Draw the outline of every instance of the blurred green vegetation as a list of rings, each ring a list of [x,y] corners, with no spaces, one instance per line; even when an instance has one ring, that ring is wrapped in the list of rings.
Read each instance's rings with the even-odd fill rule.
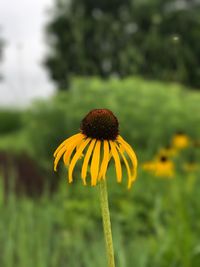
[[[200,109],[199,105],[200,101],[200,96],[198,92],[190,92],[183,87],[177,84],[169,84],[153,81],[145,81],[140,78],[129,78],[122,80],[111,79],[107,81],[103,81],[97,78],[89,79],[80,78],[73,81],[70,92],[61,92],[51,99],[47,101],[41,101],[36,103],[30,109],[25,111],[23,117],[23,126],[18,133],[18,137],[14,139],[15,133],[9,137],[1,138],[0,147],[7,145],[12,149],[23,147],[36,159],[38,159],[46,165],[51,166],[52,154],[54,150],[60,142],[69,136],[79,131],[80,123],[85,114],[94,108],[107,108],[112,110],[119,119],[121,133],[136,150],[143,155],[145,153],[152,155],[160,146],[168,145],[171,137],[175,132],[179,130],[183,131],[194,139],[197,139],[200,135]]]
[[[0,133],[1,135],[5,135],[10,133],[15,132],[22,128],[23,124],[22,119],[22,113],[24,112],[17,110],[11,110],[7,108],[8,109],[1,109],[0,112]]]
[[[51,11],[49,22],[47,26],[47,35],[49,43],[49,52],[45,60],[45,64],[52,78],[57,83],[59,90],[64,90],[69,89],[68,85],[71,77],[78,75],[84,76],[89,75],[95,75],[105,78],[116,76],[121,78],[131,75],[141,75],[146,78],[159,79],[167,81],[176,81],[196,88],[200,88],[200,35],[199,31],[200,21],[200,5],[198,1],[156,0],[145,0],[141,1],[135,0],[97,0],[93,1],[89,0],[72,0],[66,1],[54,0],[55,4]]]
[[[200,132],[200,94],[175,83],[165,83],[154,81],[145,81],[140,78],[128,78],[123,80],[111,79],[106,81],[96,78],[74,79],[68,92],[60,92],[49,100],[37,102],[28,109],[14,113],[0,112],[0,116],[6,123],[0,130],[0,150],[18,153],[26,152],[52,177],[53,152],[60,142],[71,135],[79,131],[80,121],[91,108],[110,108],[119,119],[121,135],[134,147],[139,159],[139,167],[141,162],[151,159],[160,148],[168,144],[173,134],[179,130],[183,131],[194,140],[199,140]],[[108,172],[109,196],[116,258],[118,267],[166,267],[170,266],[179,267],[200,267],[200,223],[198,219],[200,215],[200,207],[199,203],[200,189],[199,170],[188,172],[182,170],[182,164],[191,158],[192,151],[188,149],[177,162],[178,166],[175,178],[169,180],[157,179],[139,168],[138,179],[132,189],[127,191],[125,174],[122,185],[117,184],[112,164]],[[1,216],[0,225],[0,267],[63,267],[68,266],[73,267],[106,266],[104,244],[99,203],[97,198],[98,188],[82,187],[78,164],[73,185],[68,185],[66,179],[66,169],[61,169],[60,175],[61,179],[58,190],[52,195],[46,190],[40,198],[33,199],[22,196],[17,198],[13,192],[4,198],[3,183],[0,187],[0,212]],[[199,151],[195,157],[199,157]]]
[[[115,173],[110,169],[109,176],[109,195],[116,260],[118,267],[129,267],[133,266],[142,267],[166,267],[170,266],[185,267],[199,267],[200,261],[200,244],[199,240],[200,226],[199,218],[200,214],[199,198],[200,194],[200,186],[199,173],[190,174],[182,176],[178,175],[172,180],[162,180],[156,179],[144,173],[140,172],[136,183],[130,191],[115,182]],[[94,266],[101,267],[106,266],[106,260],[104,247],[103,232],[100,213],[100,209],[97,196],[99,188],[83,187],[77,176],[77,182],[67,186],[65,178],[61,182],[59,191],[50,198],[46,195],[36,201],[24,198],[17,198],[13,195],[8,196],[7,203],[3,203],[1,194],[0,211],[1,215],[0,226],[0,246],[1,250],[0,265],[6,267],[49,267],[66,266],[75,267],[84,266],[82,267]]]

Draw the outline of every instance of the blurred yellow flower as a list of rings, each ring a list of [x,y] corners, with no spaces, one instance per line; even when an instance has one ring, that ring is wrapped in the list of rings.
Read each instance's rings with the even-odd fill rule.
[[[155,162],[153,161],[146,161],[148,162],[143,162],[145,163],[141,164],[142,169],[146,171],[152,172],[155,171]]]
[[[173,161],[169,160],[166,156],[162,156],[157,159],[156,160],[143,163],[142,166],[143,170],[149,171],[150,172],[157,177],[161,177],[170,178],[174,177],[174,165]]]
[[[137,168],[137,159],[135,153],[129,144],[119,135],[118,124],[118,120],[110,110],[104,109],[97,109],[90,111],[82,121],[81,126],[81,132],[72,136],[61,143],[54,153],[55,160],[54,161],[54,169],[56,172],[58,163],[63,155],[64,164],[68,167],[68,179],[70,184],[73,180],[73,176],[72,178],[74,168],[78,160],[83,156],[83,161],[81,173],[81,177],[85,186],[86,184],[86,180],[88,165],[90,166],[91,181],[91,185],[95,186],[100,179],[105,179],[108,166],[111,158],[114,158],[117,179],[118,183],[122,181],[122,169],[120,159],[121,157],[126,167],[128,176],[128,187],[129,189],[136,178]],[[130,158],[128,162],[126,155]],[[85,149],[86,151],[85,155],[83,155]]]
[[[189,137],[185,134],[181,132],[178,133],[177,133],[173,136],[172,140],[172,144],[174,148],[178,149],[182,149],[186,148],[190,145],[190,141]]]
[[[156,165],[155,168],[155,175],[159,177],[173,178],[174,176],[174,165],[173,161],[169,160],[167,157],[163,156],[161,156],[157,162],[154,164]]]
[[[171,146],[168,146],[161,148],[159,152],[158,151],[158,155],[159,157],[163,156],[170,157],[168,158],[176,156],[178,152],[177,149]]]

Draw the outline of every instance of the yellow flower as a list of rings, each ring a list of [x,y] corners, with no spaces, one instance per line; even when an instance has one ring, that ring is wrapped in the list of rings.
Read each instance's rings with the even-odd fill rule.
[[[159,153],[158,154],[160,158],[160,156],[173,157],[177,155],[177,149],[173,147],[169,146],[167,146],[165,147],[160,149]]]
[[[161,156],[159,160],[155,163],[155,175],[159,177],[165,177],[172,178],[174,175],[174,165],[173,161],[169,160],[167,157],[163,156]]]
[[[143,170],[151,172],[155,171],[155,162],[153,161],[146,161],[148,162],[144,162],[141,166]]]
[[[87,114],[81,123],[81,129],[80,133],[73,135],[60,144],[54,153],[55,160],[54,161],[54,170],[56,171],[59,160],[63,157],[64,163],[68,168],[68,179],[70,184],[73,180],[73,170],[78,160],[83,156],[83,162],[81,172],[81,176],[84,185],[86,185],[86,181],[88,166],[90,166],[91,181],[91,185],[95,186],[100,179],[105,179],[108,166],[109,163],[112,158],[114,159],[117,179],[117,183],[122,181],[122,170],[120,158],[123,160],[127,170],[128,178],[128,188],[130,188],[132,183],[135,182],[137,170],[137,159],[135,153],[129,144],[119,135],[118,120],[110,110],[106,109],[94,109]],[[126,156],[126,154],[129,158],[129,162]]]
[[[165,156],[160,156],[159,158],[152,161],[149,161],[142,164],[143,171],[144,170],[149,171],[149,172],[158,177],[165,177],[172,178],[174,175],[174,163]]]
[[[183,149],[189,146],[190,145],[190,141],[189,137],[185,134],[181,132],[180,132],[176,134],[175,134],[173,138],[172,139],[172,143],[173,147],[175,147],[177,149]]]

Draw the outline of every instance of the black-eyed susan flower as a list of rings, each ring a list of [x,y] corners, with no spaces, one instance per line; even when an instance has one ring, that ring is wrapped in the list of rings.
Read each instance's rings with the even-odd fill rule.
[[[155,162],[153,161],[147,161],[141,164],[142,169],[146,171],[153,172],[155,171]]]
[[[161,156],[157,161],[155,164],[155,176],[159,177],[172,178],[173,178],[175,173],[174,168],[175,170],[174,165],[173,161],[172,161],[168,158],[165,156]]]
[[[111,159],[114,159],[116,172],[117,181],[122,182],[122,168],[120,159],[123,160],[127,170],[128,178],[128,188],[130,188],[132,183],[135,182],[137,170],[137,159],[135,153],[131,147],[119,134],[119,127],[118,120],[110,110],[106,109],[94,109],[87,114],[81,123],[80,132],[70,137],[60,144],[54,153],[55,160],[54,161],[54,170],[56,171],[59,160],[63,157],[64,164],[68,167],[68,179],[70,184],[73,180],[73,170],[78,160],[82,157],[83,161],[81,172],[81,176],[84,185],[86,185],[86,181],[88,169],[90,166],[91,185],[95,186],[100,179],[105,179],[109,163]]]
[[[173,136],[172,140],[172,144],[174,148],[178,149],[182,149],[187,148],[190,144],[190,139],[187,135],[182,132],[178,132]]]
[[[168,157],[164,156],[161,156],[151,161],[146,162],[142,164],[142,166],[143,170],[147,171],[156,176],[157,177],[170,178],[174,177],[174,165],[173,161],[171,161]]]
[[[169,158],[176,156],[178,152],[176,148],[171,146],[166,146],[162,148],[161,148],[158,153],[158,155],[159,157],[164,156],[168,157]]]

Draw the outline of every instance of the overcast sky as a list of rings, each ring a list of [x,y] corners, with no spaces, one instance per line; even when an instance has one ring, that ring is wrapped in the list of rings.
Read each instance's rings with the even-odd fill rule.
[[[0,34],[6,42],[6,45],[4,51],[4,59],[0,71],[3,75],[4,81],[0,83],[0,107],[6,105],[23,105],[29,103],[32,99],[40,97],[46,97],[52,94],[54,88],[52,83],[49,79],[46,70],[43,68],[41,63],[44,55],[45,49],[44,32],[43,28],[48,18],[46,10],[52,6],[53,0],[0,0],[0,23],[1,29]]]

